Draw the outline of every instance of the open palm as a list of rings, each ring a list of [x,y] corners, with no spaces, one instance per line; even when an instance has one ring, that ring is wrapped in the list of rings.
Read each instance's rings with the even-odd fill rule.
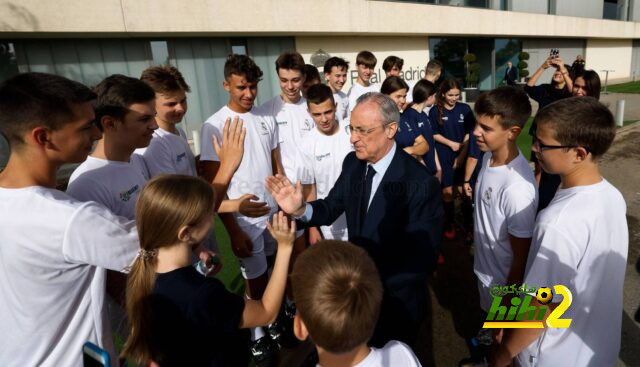
[[[266,186],[282,210],[288,214],[297,215],[302,215],[304,212],[304,206],[305,204],[302,193],[302,189],[300,181],[297,182],[295,188],[286,177],[278,173],[276,176],[270,176],[266,178]]]

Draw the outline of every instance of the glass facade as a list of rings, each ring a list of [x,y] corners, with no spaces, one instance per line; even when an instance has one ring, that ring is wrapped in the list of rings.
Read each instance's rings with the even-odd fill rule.
[[[506,62],[510,61],[517,67],[519,54],[522,49],[522,42],[517,39],[470,38],[435,38],[429,38],[429,45],[430,57],[441,61],[444,66],[443,78],[456,78],[463,86],[472,86],[482,90],[488,90],[500,85],[504,77]],[[475,63],[479,64],[478,77],[478,82],[471,85],[467,85],[465,78],[467,74],[467,66],[462,58],[468,53],[473,53],[476,57]]]

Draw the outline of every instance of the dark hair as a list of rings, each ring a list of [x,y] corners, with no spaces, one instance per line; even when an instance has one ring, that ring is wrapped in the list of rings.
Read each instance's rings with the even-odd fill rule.
[[[75,117],[73,106],[91,101],[97,97],[89,88],[82,84],[57,75],[29,72],[9,78],[0,85],[0,131],[13,149],[24,144],[23,136],[29,130],[39,126],[43,126],[53,130],[59,129]]]
[[[258,83],[262,79],[263,73],[251,58],[245,55],[233,54],[228,56],[224,66],[224,78],[228,81],[232,74],[240,76],[244,76],[248,83]]]
[[[616,131],[614,117],[607,107],[592,97],[571,97],[551,103],[538,112],[534,120],[538,126],[549,124],[555,131],[554,137],[560,144],[587,148],[594,159],[604,154],[610,147],[615,137]]]
[[[432,95],[436,94],[436,89],[435,85],[431,82],[424,79],[420,79],[414,86],[412,94],[413,103],[421,103],[425,101]]]
[[[324,240],[302,252],[296,261],[291,274],[291,284],[298,312],[308,331],[311,340],[318,346],[332,353],[343,353],[351,351],[371,338],[379,315],[383,290],[378,271],[373,261],[364,249],[346,242],[331,240]]]
[[[377,60],[373,53],[369,52],[371,51],[361,51],[357,54],[356,61],[356,65],[363,65],[367,67],[373,68],[377,64]]]
[[[190,88],[184,79],[180,71],[176,67],[166,65],[164,66],[154,66],[144,70],[140,78],[144,82],[148,84],[156,93],[164,93],[178,91],[190,92]]]
[[[308,89],[306,93],[307,107],[312,103],[315,104],[321,104],[327,100],[331,100],[332,105],[335,105],[335,102],[331,88],[329,86],[322,84],[315,84]]]
[[[304,69],[305,78],[305,82],[317,81],[320,82],[322,81],[319,73],[317,68],[313,65],[309,64],[305,64]]]
[[[553,87],[557,87],[557,83],[558,84],[553,78],[553,76],[552,75],[551,84]],[[557,66],[553,65],[555,69],[554,73],[560,71],[560,70]],[[566,64],[564,65],[566,70],[570,70],[571,67],[568,65]],[[564,79],[563,80],[564,82]]]
[[[324,65],[324,73],[330,73],[332,68],[336,67],[340,69],[344,67],[345,71],[348,70],[349,64],[349,62],[341,58],[337,57],[332,57],[328,59],[327,59]]]
[[[439,60],[435,59],[431,59],[427,64],[427,65],[425,69],[425,74],[428,75],[434,75],[438,72],[442,70],[443,66],[441,62]]]
[[[409,87],[405,81],[401,78],[397,76],[391,76],[386,78],[382,84],[380,89],[380,93],[387,95],[389,95],[399,90],[404,89],[408,91]]]
[[[601,82],[599,76],[596,71],[590,70],[586,70],[581,73],[575,77],[574,82],[575,86],[575,81],[579,76],[585,81],[587,96],[593,97],[598,100],[600,99]]]
[[[297,52],[284,52],[279,56],[275,62],[276,73],[280,69],[284,69],[295,70],[300,71],[302,75],[305,75],[305,63],[303,57]]]
[[[444,124],[443,120],[445,99],[445,95],[448,91],[453,89],[457,89],[461,91],[461,87],[459,82],[454,79],[446,79],[441,83],[436,96],[436,100],[438,112],[438,122],[441,126]]]
[[[532,108],[527,94],[523,89],[513,86],[502,86],[488,92],[483,93],[475,103],[474,108],[476,115],[485,115],[490,117],[499,116],[499,122],[503,129],[507,129],[514,126],[523,127],[528,119],[531,115]]]
[[[119,74],[114,74],[101,81],[94,89],[97,96],[94,106],[96,117],[96,121],[100,122],[103,116],[111,116],[119,119],[123,119],[132,104],[149,102],[155,98],[155,92],[151,87],[141,80]],[[98,122],[98,126],[102,131],[102,126]]]
[[[383,62],[383,63],[382,67],[385,72],[389,72],[394,66],[401,70],[403,66],[404,62],[405,61],[401,58],[392,55],[392,56],[387,57]]]

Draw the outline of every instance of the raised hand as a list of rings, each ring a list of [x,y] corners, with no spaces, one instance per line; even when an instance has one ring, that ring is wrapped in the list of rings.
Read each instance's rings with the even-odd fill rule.
[[[221,168],[234,172],[238,167],[242,160],[244,152],[244,142],[246,134],[246,130],[243,126],[243,122],[237,115],[232,122],[230,118],[227,118],[224,125],[223,130],[222,142],[220,143],[215,135],[213,137],[214,148],[220,160]]]
[[[282,210],[291,215],[298,216],[304,214],[305,203],[302,192],[302,186],[299,180],[294,187],[286,177],[278,173],[276,176],[270,176],[266,178],[266,187],[270,192]]]
[[[296,228],[295,222],[293,219],[290,226],[288,223],[288,219],[283,211],[279,211],[279,212],[273,215],[272,223],[267,222],[267,228],[272,236],[277,242],[279,247],[282,246],[288,246],[292,247],[295,240]]]

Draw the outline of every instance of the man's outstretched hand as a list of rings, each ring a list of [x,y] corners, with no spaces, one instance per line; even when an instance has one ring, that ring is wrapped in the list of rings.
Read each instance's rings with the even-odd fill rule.
[[[266,177],[266,187],[274,198],[282,210],[288,214],[296,216],[301,216],[305,210],[305,203],[302,192],[302,186],[299,180],[294,187],[286,177],[280,174],[273,176]]]

